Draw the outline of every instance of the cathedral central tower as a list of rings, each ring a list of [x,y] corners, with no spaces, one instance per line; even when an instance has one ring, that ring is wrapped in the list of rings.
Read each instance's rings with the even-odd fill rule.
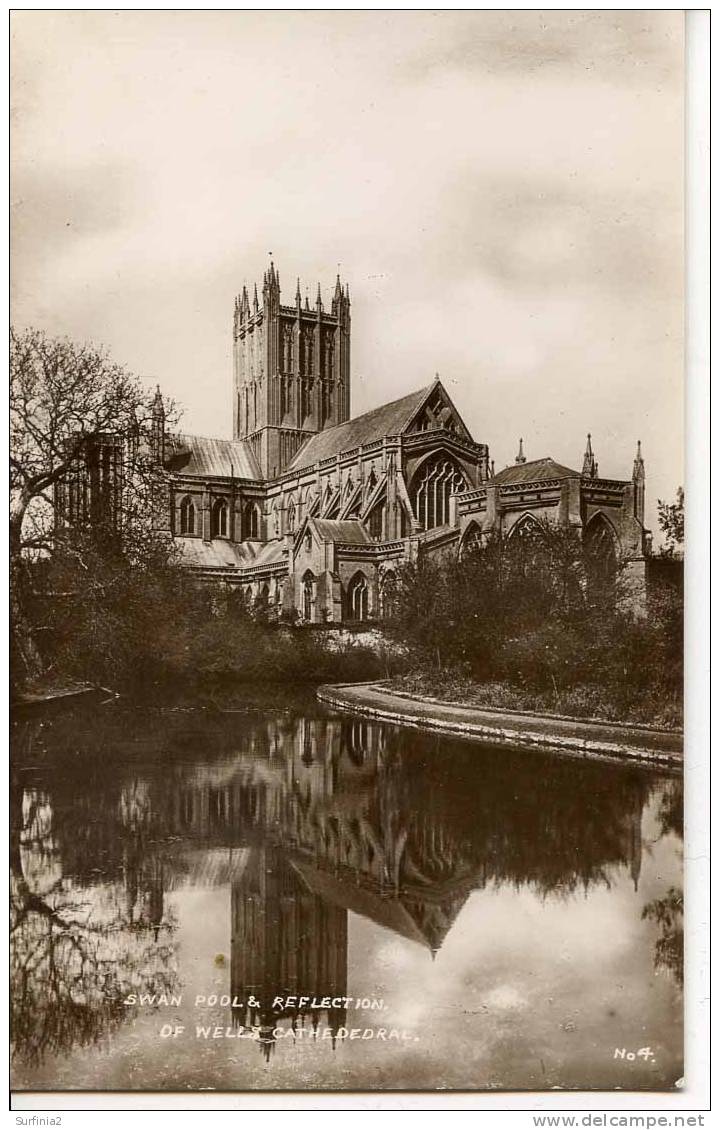
[[[338,276],[329,312],[324,309],[319,285],[314,306],[303,300],[298,279],[294,306],[281,305],[280,279],[272,262],[263,279],[261,304],[256,285],[251,300],[246,286],[235,300],[233,328],[233,438],[249,441],[264,476],[273,477],[283,472],[300,447],[312,434],[347,420],[350,414],[350,300],[348,286],[343,287]]]

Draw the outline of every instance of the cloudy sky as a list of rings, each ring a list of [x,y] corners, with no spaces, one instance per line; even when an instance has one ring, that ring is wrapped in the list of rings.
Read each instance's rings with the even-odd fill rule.
[[[353,409],[356,413],[430,382],[438,370],[476,439],[490,444],[497,469],[512,461],[522,434],[529,459],[548,455],[577,467],[589,430],[603,476],[629,477],[636,439],[643,438],[650,500],[673,495],[682,478],[682,310],[683,18],[679,11],[570,12],[15,12],[12,17],[13,321],[107,346],[115,357],[184,405],[184,430],[224,436],[231,431],[231,319],[234,296],[244,283],[261,278],[272,250],[287,300],[292,301],[298,274],[313,299],[319,280],[328,296],[338,269],[350,285],[353,307]]]

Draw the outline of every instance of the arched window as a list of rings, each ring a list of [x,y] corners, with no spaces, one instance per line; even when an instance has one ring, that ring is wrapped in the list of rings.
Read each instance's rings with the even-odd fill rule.
[[[525,514],[517,521],[510,531],[509,538],[527,541],[536,541],[542,537],[542,527],[536,518],[530,514]]]
[[[383,534],[383,523],[385,507],[381,504],[374,506],[369,515],[368,520],[368,530],[371,538],[376,541],[381,541]]]
[[[218,498],[213,502],[211,510],[211,538],[228,537],[228,507],[227,503],[224,499]]]
[[[464,475],[455,461],[449,456],[442,454],[428,460],[418,471],[414,480],[411,494],[415,515],[422,528],[426,530],[448,524],[450,517],[450,497],[452,493],[464,491],[467,485]]]
[[[294,500],[291,497],[287,511],[287,529],[290,533],[294,532],[295,527],[296,509]]]
[[[315,591],[315,576],[309,571],[304,574],[302,585],[302,611],[303,619],[307,622],[312,622]]]
[[[368,582],[364,574],[358,573],[351,582],[348,591],[348,603],[350,618],[354,620],[361,621],[367,620],[368,616],[369,590]]]
[[[304,538],[304,549],[306,553],[310,553],[312,550],[312,535],[310,529],[308,528],[305,533]]]
[[[583,532],[583,542],[588,573],[597,580],[610,581],[616,574],[618,557],[617,550],[617,538],[611,523],[601,514],[596,514],[588,524]]]
[[[397,594],[397,578],[394,570],[388,570],[383,576],[380,583],[379,595],[380,607],[380,616],[385,619],[389,619],[393,617],[396,608]]]
[[[479,526],[476,522],[472,522],[466,527],[459,546],[459,556],[461,560],[466,557],[470,557],[482,547],[482,534]]]
[[[181,501],[180,512],[180,533],[183,535],[193,535],[195,532],[195,507],[191,496],[187,496]]]
[[[247,502],[244,507],[243,512],[244,539],[258,539],[259,533],[259,523],[257,506],[252,502]]]

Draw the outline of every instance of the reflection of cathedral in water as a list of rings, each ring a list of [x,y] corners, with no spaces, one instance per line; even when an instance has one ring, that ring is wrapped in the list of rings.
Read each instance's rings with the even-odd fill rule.
[[[39,864],[36,843],[53,841],[41,864],[54,885],[61,875],[79,890],[96,886],[100,861],[105,878],[121,885],[124,905],[116,910],[134,936],[140,928],[157,942],[167,920],[168,892],[180,886],[227,886],[231,901],[231,985],[233,998],[258,1006],[234,1011],[233,1022],[260,1028],[263,1052],[269,1056],[275,1024],[325,1028],[335,1033],[346,1023],[343,1006],[272,1009],[275,997],[347,998],[348,916],[353,913],[436,954],[472,892],[487,887],[528,885],[543,895],[564,894],[627,875],[637,888],[642,852],[641,819],[651,786],[643,771],[539,757],[504,749],[495,751],[357,720],[286,718],[244,720],[210,735],[212,753],[202,759],[179,756],[188,733],[171,731],[183,721],[169,720],[157,761],[140,773],[122,770],[97,775],[94,793],[71,784],[43,803],[18,807],[17,872],[29,878]],[[42,838],[37,830],[43,820],[49,829]]]
[[[289,1017],[294,1028],[308,1020],[316,1030],[321,1016],[334,1035],[345,1022],[344,1001],[326,1008],[316,1007],[325,998],[337,1002],[347,994],[347,914],[343,909],[328,903],[310,890],[280,850],[262,846],[251,850],[242,877],[233,883],[231,898],[231,993],[235,1000],[245,1002],[243,1010],[234,1014],[234,1022],[259,1027],[261,1044],[267,1055],[273,1042],[272,1031],[281,1019]],[[307,997],[309,1002],[286,1008],[284,1003],[288,997]],[[283,1005],[273,1005],[278,997],[283,997]],[[251,998],[258,1002],[257,1007],[248,1006]]]
[[[355,914],[437,953],[471,892],[492,883],[532,881],[549,889],[596,882],[609,863],[626,867],[637,889],[642,849],[641,822],[646,793],[639,776],[630,777],[625,795],[594,793],[594,803],[554,800],[536,787],[521,801],[515,765],[488,781],[485,795],[456,781],[454,794],[442,780],[437,789],[422,784],[425,773],[413,775],[405,757],[420,740],[369,723],[304,719],[280,725],[274,722],[253,729],[245,749],[236,753],[231,767],[196,769],[191,779],[177,782],[174,832],[247,845],[232,879],[231,974],[233,998],[246,1003],[252,994],[259,1006],[234,1014],[234,1022],[260,1027],[262,1048],[269,1054],[274,1026],[283,1019],[295,1026],[321,1022],[335,1032],[346,1022],[343,1009],[272,1008],[276,997],[338,998],[346,996],[348,912]],[[526,852],[513,858],[522,839],[530,840]],[[565,854],[558,857],[557,844],[566,840]]]

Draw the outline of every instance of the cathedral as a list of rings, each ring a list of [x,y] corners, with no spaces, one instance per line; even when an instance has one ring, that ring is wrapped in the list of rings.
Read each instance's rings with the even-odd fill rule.
[[[165,433],[162,396],[157,392],[152,422],[169,480],[169,523],[184,565],[200,578],[240,586],[249,599],[302,624],[333,624],[380,620],[389,608],[397,567],[421,554],[458,553],[494,529],[510,537],[533,531],[543,519],[577,529],[585,542],[628,563],[629,572],[643,583],[650,538],[644,527],[644,467],[639,444],[629,481],[600,478],[589,435],[580,471],[560,464],[549,456],[528,461],[521,445],[514,464],[496,472],[487,445],[474,440],[440,380],[356,417],[351,416],[351,308],[349,288],[338,278],[328,310],[318,289],[314,306],[302,299],[299,281],[293,305],[282,304],[279,273],[271,262],[259,293],[245,288],[235,301],[233,320],[232,440]]]

